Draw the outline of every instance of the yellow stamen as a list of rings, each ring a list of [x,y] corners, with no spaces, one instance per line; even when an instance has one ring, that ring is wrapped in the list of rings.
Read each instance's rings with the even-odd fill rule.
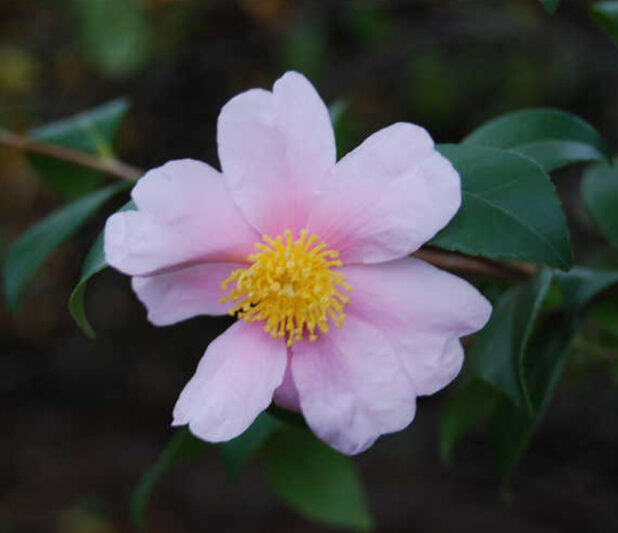
[[[221,284],[222,291],[228,291],[228,285],[234,284],[228,294],[221,298],[221,302],[233,301],[236,305],[228,312],[248,322],[264,321],[264,328],[273,338],[286,338],[288,346],[303,339],[306,332],[310,341],[316,340],[319,333],[327,333],[330,319],[340,329],[345,319],[344,308],[349,302],[349,298],[343,294],[351,291],[351,286],[345,282],[343,274],[338,270],[342,265],[338,252],[330,249],[315,235],[308,236],[308,230],[302,230],[296,240],[291,231],[286,230],[283,236],[271,237],[264,234],[263,241],[255,245],[256,252],[248,257],[249,267],[236,270]]]

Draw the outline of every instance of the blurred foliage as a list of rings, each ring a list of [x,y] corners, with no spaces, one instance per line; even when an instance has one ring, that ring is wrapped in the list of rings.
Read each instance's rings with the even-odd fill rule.
[[[117,99],[84,112],[31,130],[27,135],[32,139],[46,142],[107,158],[113,157],[113,145],[120,126],[129,108],[129,102],[124,99]],[[102,183],[104,178],[103,173],[53,157],[31,153],[29,159],[39,173],[56,190],[68,199],[75,199],[91,191]]]
[[[606,1],[604,2],[599,2],[592,5],[590,9],[591,14],[597,22],[607,33],[618,46],[618,1]]]
[[[80,35],[85,55],[102,74],[112,77],[123,77],[134,73],[143,67],[148,60],[151,50],[151,27],[145,12],[135,0],[72,0],[76,12]]]

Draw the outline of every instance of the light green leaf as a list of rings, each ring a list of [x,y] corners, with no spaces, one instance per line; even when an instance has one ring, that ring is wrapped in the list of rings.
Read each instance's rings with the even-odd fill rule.
[[[460,174],[462,182],[462,207],[447,227],[431,241],[436,246],[469,254],[540,262],[566,270],[571,266],[572,254],[566,221],[553,185],[548,176],[541,168],[528,158],[512,152],[495,148],[469,144],[465,145],[442,145],[438,148],[453,164]]]
[[[553,14],[556,10],[560,2],[560,0],[540,0],[540,1],[543,5],[545,9],[549,14]]]
[[[593,4],[590,9],[591,15],[595,20],[607,33],[618,46],[618,1],[605,1]]]
[[[550,286],[552,275],[550,269],[542,269],[532,280],[513,287],[502,296],[494,307],[489,323],[476,337],[469,356],[475,374],[479,377],[500,390],[517,405],[526,407],[531,413],[534,408],[525,379],[524,370],[525,353],[540,309]]]
[[[489,431],[499,473],[504,486],[508,483],[516,466],[523,456],[538,425],[553,395],[555,387],[562,373],[574,332],[574,322],[565,316],[553,317],[546,321],[536,334],[527,351],[524,364],[525,379],[529,388],[531,401],[534,406],[533,414],[523,407],[515,405],[505,398],[495,411],[489,426]]]
[[[446,464],[450,462],[453,450],[459,439],[481,421],[487,418],[496,407],[501,396],[499,392],[493,387],[481,380],[474,378],[459,385],[447,399],[441,413],[439,429],[439,453],[441,461]]]
[[[547,172],[575,163],[607,159],[608,155],[604,141],[592,126],[577,116],[560,110],[540,108],[522,110],[504,115],[481,126],[466,137],[461,143],[490,146],[514,151],[533,159]]]
[[[598,164],[588,167],[583,175],[581,191],[585,207],[604,235],[612,244],[618,246],[618,158],[611,165],[606,163]]]
[[[267,441],[273,433],[279,426],[279,422],[272,416],[264,411],[256,420],[243,434],[228,442],[224,443],[220,446],[222,458],[227,469],[233,477],[237,477],[241,470],[253,457]]]
[[[148,502],[155,486],[161,476],[174,465],[180,464],[194,458],[210,448],[209,444],[194,437],[186,427],[175,431],[173,436],[159,457],[157,461],[142,477],[132,493],[130,500],[130,512],[134,527],[140,530],[146,530],[146,519],[145,515]]]
[[[129,108],[129,102],[124,99],[118,99],[65,119],[45,125],[29,132],[30,138],[109,158],[112,153],[111,147],[121,124]],[[52,187],[69,199],[74,199],[88,193],[102,183],[104,177],[102,173],[74,164],[39,154],[28,154],[29,160],[43,178],[47,180]]]
[[[340,454],[316,439],[308,430],[290,426],[274,436],[267,447],[266,464],[268,478],[278,496],[286,503],[302,515],[313,521],[358,530],[366,531],[372,529],[372,520],[361,481],[350,458]]]
[[[149,21],[143,8],[136,1],[120,0],[73,0],[79,23],[82,44],[85,55],[100,72],[107,76],[114,77],[123,77],[134,73],[145,65],[150,56],[152,45],[152,34]]]
[[[108,200],[116,194],[127,188],[128,183],[117,183],[91,193],[62,208],[36,224],[25,233],[10,250],[6,258],[4,279],[7,307],[11,312],[17,309],[19,300],[36,271],[55,249],[82,226],[89,217]]]
[[[69,302],[69,309],[73,318],[82,331],[89,337],[93,339],[97,336],[87,317],[84,299],[88,281],[93,276],[107,267],[108,265],[105,259],[103,240],[103,232],[101,232],[94,243],[87,255],[82,266],[82,271],[80,279],[70,295]],[[118,212],[136,209],[135,203],[131,200],[121,208]]]

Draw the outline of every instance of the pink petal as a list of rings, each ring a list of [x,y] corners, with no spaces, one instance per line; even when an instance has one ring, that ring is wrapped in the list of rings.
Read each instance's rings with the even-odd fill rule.
[[[346,310],[351,315],[358,316],[379,328],[394,346],[419,395],[432,394],[447,385],[460,371],[463,361],[463,352],[459,338],[482,329],[491,315],[491,305],[473,286],[464,280],[417,259],[406,258],[378,265],[357,265],[345,267],[343,271],[347,282],[352,285],[351,301]]]
[[[250,90],[231,99],[222,109],[218,123],[218,146],[220,162],[234,199],[246,217],[259,231],[273,236],[282,233],[286,228],[296,232],[304,227],[312,199],[319,189],[325,172],[335,163],[336,155],[334,135],[327,108],[310,82],[301,74],[288,72],[274,84],[273,93],[259,89]]]
[[[279,407],[293,411],[300,412],[300,402],[297,388],[292,375],[291,366],[291,352],[288,350],[288,361],[282,383],[275,391],[273,400]]]
[[[147,309],[150,322],[158,326],[170,325],[200,315],[225,315],[233,304],[224,304],[219,301],[224,294],[221,288],[221,283],[235,270],[246,265],[235,263],[208,263],[193,266],[168,273],[145,277],[132,277],[132,286],[138,297]]]
[[[105,232],[105,251],[108,262],[115,268],[127,274],[142,276],[203,262],[243,262],[253,250],[253,246],[260,238],[244,219],[232,200],[222,175],[205,163],[186,159],[171,162],[149,171],[137,184],[132,191],[132,196],[139,210],[117,213],[108,219]]]
[[[448,223],[460,206],[461,192],[459,176],[450,163],[434,149],[434,145],[428,133],[421,127],[406,123],[398,123],[382,130],[369,137],[364,143],[341,160],[328,175],[316,206],[310,213],[308,228],[341,253],[344,262],[376,263],[395,259],[412,253]]]
[[[382,434],[401,430],[412,421],[415,411],[415,395],[411,382],[401,367],[394,350],[381,332],[369,324],[349,315],[342,329],[333,329],[314,342],[304,341],[295,344],[292,359],[292,371],[299,394],[301,409],[308,424],[317,436],[341,452],[347,454],[355,454],[364,451]]]
[[[275,389],[282,381],[286,363],[286,349],[282,340],[274,339],[264,332],[260,324],[238,321],[210,344],[194,375],[184,388],[175,406],[173,426],[188,424],[192,433],[203,440],[217,442],[229,440],[243,433],[261,412],[269,406]]]

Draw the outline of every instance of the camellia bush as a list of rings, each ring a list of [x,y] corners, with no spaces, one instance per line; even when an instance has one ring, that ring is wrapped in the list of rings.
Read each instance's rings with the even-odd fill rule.
[[[21,135],[2,130],[1,143],[23,149],[42,177],[66,198],[66,205],[31,228],[15,244],[5,260],[6,307],[14,311],[37,270],[47,257],[114,197],[126,196],[126,204],[110,216],[85,258],[81,276],[69,298],[69,311],[86,336],[96,334],[87,316],[84,300],[90,278],[109,266],[131,277],[132,287],[154,326],[167,326],[198,315],[232,315],[238,320],[209,346],[173,410],[174,435],[157,462],[137,484],[130,503],[136,527],[145,527],[147,501],[159,477],[169,468],[217,448],[231,476],[238,476],[249,460],[262,460],[269,481],[282,501],[310,519],[353,529],[371,529],[373,521],[352,456],[368,449],[379,437],[413,424],[417,397],[435,394],[461,375],[443,398],[438,454],[447,464],[458,441],[480,423],[484,424],[502,488],[506,488],[546,411],[574,343],[586,341],[579,328],[589,304],[618,281],[618,270],[578,265],[572,253],[568,224],[550,174],[573,164],[582,168],[581,197],[591,219],[612,246],[618,243],[618,168],[603,138],[592,125],[566,111],[552,108],[524,109],[488,121],[454,144],[436,144],[422,126],[400,122],[376,132],[350,153],[336,155],[337,137],[346,109],[342,101],[327,107],[310,81],[299,72],[284,73],[270,89],[254,88],[231,98],[221,111],[216,128],[221,171],[193,159],[175,160],[146,172],[118,160],[113,153],[114,138],[131,106],[120,99]],[[591,15],[613,39],[618,39],[618,1],[594,4]],[[558,0],[541,2],[552,13],[558,6]]]

